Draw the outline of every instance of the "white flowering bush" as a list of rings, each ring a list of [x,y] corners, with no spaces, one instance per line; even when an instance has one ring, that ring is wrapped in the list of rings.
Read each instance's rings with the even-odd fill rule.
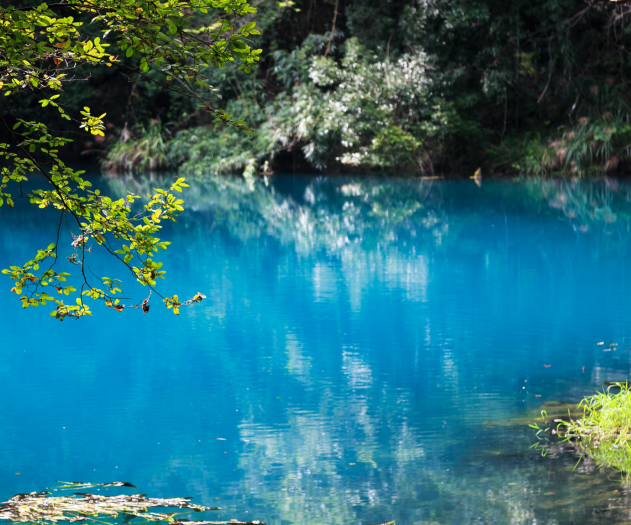
[[[415,49],[395,59],[388,57],[382,60],[370,55],[354,38],[345,42],[342,60],[318,54],[322,42],[315,39],[306,42],[300,50],[275,53],[275,75],[287,83],[287,90],[278,95],[259,119],[255,128],[259,135],[252,140],[229,131],[219,135],[213,130],[196,129],[183,132],[173,142],[173,156],[188,159],[183,168],[189,171],[234,172],[254,163],[260,166],[281,152],[299,149],[306,162],[317,168],[333,167],[337,164],[386,170],[432,172],[434,163],[441,156],[441,145],[449,132],[455,113],[450,106],[440,95],[440,75],[432,69],[431,58],[420,49]]]

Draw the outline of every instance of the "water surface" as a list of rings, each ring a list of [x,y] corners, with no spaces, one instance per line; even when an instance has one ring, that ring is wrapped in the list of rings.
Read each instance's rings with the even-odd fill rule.
[[[618,475],[584,462],[575,470],[576,457],[557,448],[545,458],[529,447],[536,439],[521,417],[550,401],[577,402],[609,380],[628,379],[631,341],[630,187],[616,181],[584,183],[538,181],[474,183],[418,180],[287,177],[264,182],[227,178],[191,182],[185,214],[162,237],[174,242],[164,259],[168,277],[160,291],[188,298],[199,290],[209,298],[175,316],[154,301],[149,316],[130,309],[121,314],[96,305],[94,318],[58,323],[43,308],[22,311],[5,276],[0,292],[3,335],[0,356],[0,497],[51,487],[55,481],[131,481],[150,496],[194,496],[195,502],[224,508],[206,519],[259,519],[276,524],[366,524],[397,520],[397,524],[536,523],[622,523],[631,509]],[[58,219],[20,202],[15,210],[0,209],[0,260],[3,268],[28,259],[54,239]],[[96,181],[110,191],[143,193],[160,180],[115,178]],[[95,248],[90,264],[95,273],[131,280]],[[129,284],[128,292],[141,299],[147,294]]]

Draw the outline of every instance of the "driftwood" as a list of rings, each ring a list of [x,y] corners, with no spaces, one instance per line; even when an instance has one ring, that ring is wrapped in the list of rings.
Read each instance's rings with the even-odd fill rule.
[[[73,522],[83,522],[95,520],[124,518],[125,522],[136,517],[155,522],[164,522],[175,525],[265,525],[265,522],[255,521],[242,522],[237,520],[223,521],[196,521],[185,519],[178,519],[179,512],[168,513],[160,512],[149,512],[153,508],[165,508],[199,512],[221,510],[217,507],[208,507],[191,503],[189,498],[149,498],[142,494],[105,496],[98,494],[77,492],[69,496],[53,496],[51,492],[42,491],[25,494],[17,494],[6,502],[0,504],[0,519],[20,523],[32,522],[50,524],[62,521]],[[106,487],[137,487],[127,482],[117,482],[102,484],[94,484],[78,482],[60,482],[58,489],[86,489]]]

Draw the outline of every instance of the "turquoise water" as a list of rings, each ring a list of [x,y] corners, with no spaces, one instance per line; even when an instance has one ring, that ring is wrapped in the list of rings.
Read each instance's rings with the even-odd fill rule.
[[[147,316],[134,309],[119,313],[96,305],[94,318],[58,323],[40,308],[22,311],[7,279],[0,281],[2,340],[0,356],[0,498],[52,486],[55,481],[130,481],[150,496],[193,496],[198,503],[223,507],[205,519],[258,519],[277,524],[375,524],[397,519],[397,524],[536,523],[616,523],[626,521],[631,507],[617,473],[583,462],[573,471],[577,457],[557,446],[546,458],[529,448],[536,436],[519,417],[538,411],[544,402],[577,402],[610,380],[628,379],[631,354],[631,187],[615,181],[581,183],[545,181],[472,183],[418,180],[286,177],[252,182],[228,178],[191,183],[185,215],[162,236],[174,242],[164,259],[168,277],[160,291],[188,298],[200,290],[208,299],[175,317],[156,302]],[[30,259],[35,250],[53,241],[58,222],[21,202],[15,210],[0,209],[0,259],[3,267]],[[142,192],[159,180],[112,178],[95,181],[110,192]],[[89,265],[97,273],[130,279],[95,248]],[[128,285],[129,294],[142,299],[147,293]]]

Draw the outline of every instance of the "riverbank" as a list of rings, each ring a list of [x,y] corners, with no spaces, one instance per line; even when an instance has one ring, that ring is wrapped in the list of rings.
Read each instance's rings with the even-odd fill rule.
[[[525,4],[481,1],[455,2],[452,10],[439,9],[434,1],[375,2],[371,0],[341,0],[334,2],[294,1],[260,5],[254,19],[262,35],[251,37],[250,45],[261,47],[260,62],[249,74],[236,68],[201,68],[200,74],[213,89],[212,107],[227,112],[251,128],[251,133],[221,123],[175,89],[160,90],[158,84],[131,82],[114,67],[104,71],[78,70],[77,75],[86,74],[86,81],[67,86],[62,101],[68,107],[92,106],[97,114],[106,113],[104,137],[76,136],[76,124],[56,122],[54,115],[41,111],[40,96],[27,90],[15,94],[12,103],[23,110],[26,118],[41,119],[53,129],[63,128],[76,140],[64,149],[104,160],[108,168],[120,171],[180,168],[183,173],[336,172],[356,173],[396,171],[423,174],[465,172],[541,174],[562,173],[579,176],[628,172],[631,147],[629,83],[631,65],[624,49],[631,47],[631,35],[624,31],[631,14],[623,4],[601,0],[586,3],[539,0]],[[189,21],[193,30],[208,22],[202,15]],[[139,57],[123,58],[126,68],[137,66]],[[126,54],[112,41],[110,53],[122,57]],[[168,79],[159,75],[154,80],[164,84]]]

